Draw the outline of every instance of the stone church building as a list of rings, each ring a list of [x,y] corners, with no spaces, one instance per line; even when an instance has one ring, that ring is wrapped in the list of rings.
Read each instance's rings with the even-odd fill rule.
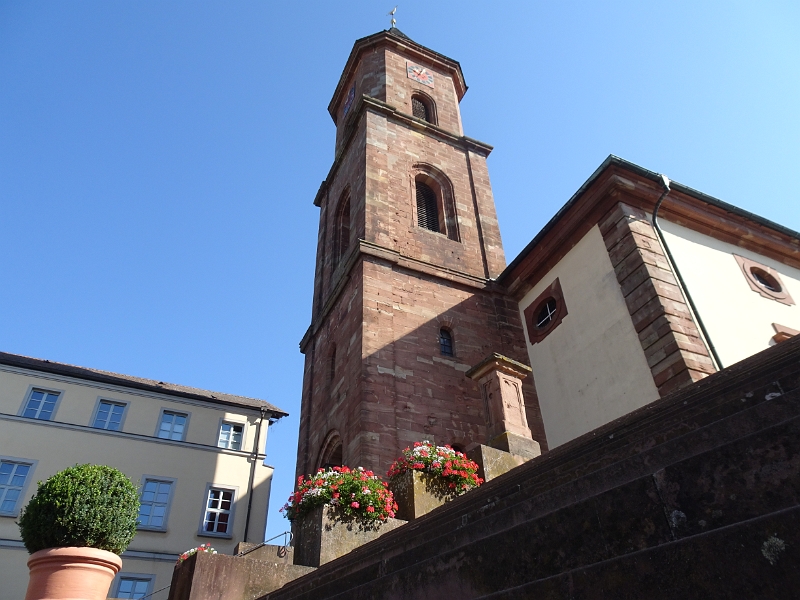
[[[315,198],[320,214],[312,319],[299,347],[305,356],[297,474],[334,464],[360,465],[383,474],[404,447],[423,438],[467,451],[482,443],[509,450],[504,431],[536,455],[563,444],[796,334],[800,328],[800,236],[795,232],[611,155],[510,264],[506,262],[486,161],[493,147],[465,135],[458,106],[467,89],[460,63],[415,42],[394,28],[356,41],[327,109],[336,125],[336,157]],[[500,360],[501,379],[514,390],[505,394],[501,417],[493,416],[490,385],[474,370],[488,360]]]
[[[237,556],[197,554],[174,572],[169,600],[357,600],[425,598],[570,599],[796,598],[800,582],[800,319],[800,234],[611,155],[514,260],[505,260],[486,160],[492,147],[464,135],[458,105],[467,89],[459,63],[415,42],[394,28],[356,41],[328,108],[337,127],[335,160],[314,201],[320,213],[312,318],[299,348],[305,354],[297,475],[332,465],[362,466],[382,475],[406,445],[425,439],[456,447],[478,462],[487,483],[442,505],[365,530],[319,508],[293,523],[293,547],[240,545]],[[397,497],[400,505],[431,491],[406,480]]]

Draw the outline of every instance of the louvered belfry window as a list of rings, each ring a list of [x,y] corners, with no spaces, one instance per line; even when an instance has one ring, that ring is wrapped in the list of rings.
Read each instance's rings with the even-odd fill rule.
[[[413,116],[429,122],[430,120],[427,107],[423,101],[416,97],[412,97],[412,112]]]
[[[419,226],[432,231],[440,232],[438,208],[436,193],[429,186],[424,183],[417,181],[416,186],[417,218]]]

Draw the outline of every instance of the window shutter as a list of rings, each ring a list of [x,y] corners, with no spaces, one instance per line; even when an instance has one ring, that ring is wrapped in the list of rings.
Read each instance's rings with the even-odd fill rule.
[[[430,122],[427,106],[419,99],[415,97],[412,97],[412,112],[413,116],[429,122]]]
[[[424,183],[416,182],[416,195],[418,224],[419,226],[432,231],[440,232],[437,197],[434,191]]]

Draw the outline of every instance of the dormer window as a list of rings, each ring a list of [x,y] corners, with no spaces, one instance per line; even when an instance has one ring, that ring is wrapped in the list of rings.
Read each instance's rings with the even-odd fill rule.
[[[421,94],[414,94],[411,99],[412,109],[412,115],[417,118],[433,124],[436,123],[433,101],[429,98]]]

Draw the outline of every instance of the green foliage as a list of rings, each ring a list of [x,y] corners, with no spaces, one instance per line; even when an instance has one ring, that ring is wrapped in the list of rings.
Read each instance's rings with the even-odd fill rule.
[[[20,517],[19,525],[23,542],[30,553],[47,548],[70,546],[97,548],[120,554],[125,550],[136,532],[139,503],[138,490],[126,475],[111,467],[85,464],[68,468],[39,483],[37,493],[33,496]]]

